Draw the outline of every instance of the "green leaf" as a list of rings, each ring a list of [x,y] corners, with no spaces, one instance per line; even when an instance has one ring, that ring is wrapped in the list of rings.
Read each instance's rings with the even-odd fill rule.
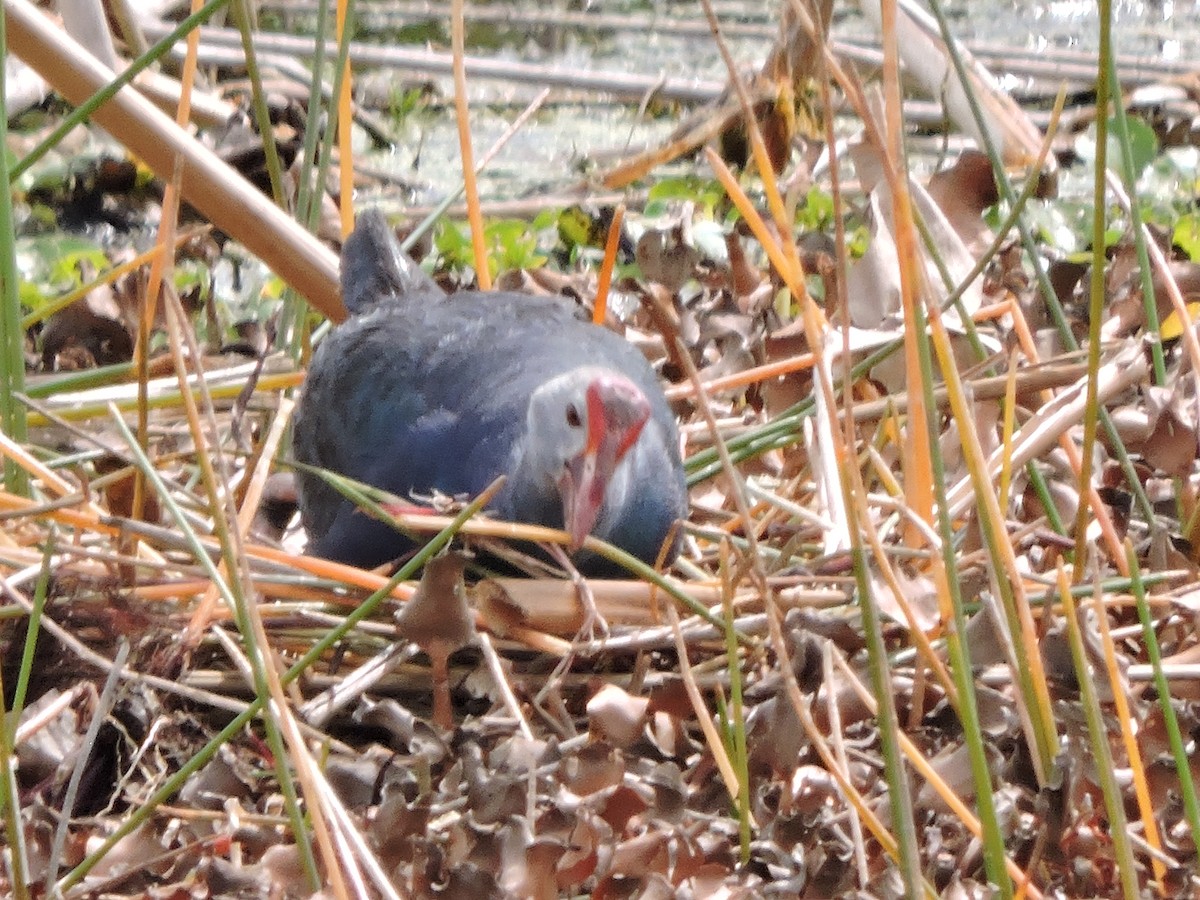
[[[717,206],[725,199],[725,191],[715,179],[705,179],[692,175],[666,178],[651,186],[643,215],[648,219],[667,214],[673,204],[683,201],[695,203],[697,214],[709,219],[714,216]]]
[[[1031,226],[1048,245],[1069,254],[1081,249],[1084,245],[1077,236],[1086,233],[1085,215],[1081,207],[1075,206],[1073,220],[1064,213],[1069,204],[1065,203],[1030,202],[1026,207],[1027,220]]]
[[[1200,261],[1200,214],[1193,212],[1182,217],[1176,222],[1172,234],[1173,243],[1185,252],[1190,260],[1194,262]]]
[[[528,223],[518,219],[507,219],[490,223],[485,229],[490,256],[489,263],[494,272],[521,269],[533,269],[543,266],[547,258],[538,253],[537,240]]]
[[[16,242],[16,262],[22,285],[22,302],[29,300],[31,308],[36,311],[38,304],[52,296],[81,285],[83,281],[80,264],[86,262],[97,272],[107,269],[110,264],[107,256],[97,243],[84,238],[59,232],[20,238]]]
[[[803,203],[798,206],[796,213],[796,225],[808,231],[832,231],[834,218],[834,208],[832,195],[814,185],[808,192]]]
[[[1139,119],[1130,118],[1128,122],[1132,168],[1137,179],[1149,164],[1153,162],[1158,153],[1158,140],[1153,130]],[[1122,156],[1121,146],[1116,136],[1116,122],[1109,119],[1106,162],[1108,169],[1118,173],[1122,172],[1121,160]],[[1076,142],[1076,150],[1080,158],[1093,166],[1096,159],[1096,131],[1094,123]]]
[[[581,206],[573,206],[561,211],[557,218],[556,224],[559,238],[565,247],[570,249],[581,246],[597,246],[593,232],[593,218]]]
[[[473,254],[469,235],[467,231],[456,224],[444,219],[439,225],[434,240],[434,244],[439,256],[448,268],[455,270],[472,268],[474,264]]]

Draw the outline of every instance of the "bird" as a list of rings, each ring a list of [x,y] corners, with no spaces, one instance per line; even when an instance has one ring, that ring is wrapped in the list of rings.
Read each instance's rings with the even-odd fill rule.
[[[652,367],[641,352],[614,331],[580,318],[570,300],[499,291],[462,291],[448,295],[403,252],[382,213],[370,209],[361,214],[341,253],[341,287],[349,317],[320,341],[309,366],[294,422],[293,445],[301,517],[312,555],[368,569],[395,560],[416,547],[402,532],[358,510],[311,467],[333,471],[404,498],[476,496],[502,474],[507,478],[488,508],[499,519],[563,529],[570,534],[570,561],[581,575],[616,578],[624,570],[582,546],[589,533],[649,564],[674,558],[679,548],[678,523],[687,513],[687,492],[676,421]]]

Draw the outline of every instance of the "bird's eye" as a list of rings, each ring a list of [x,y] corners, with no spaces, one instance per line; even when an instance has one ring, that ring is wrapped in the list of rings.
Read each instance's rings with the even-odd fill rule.
[[[567,408],[566,413],[566,421],[569,426],[573,428],[581,427],[582,421],[580,414],[577,408],[574,404],[570,404]]]

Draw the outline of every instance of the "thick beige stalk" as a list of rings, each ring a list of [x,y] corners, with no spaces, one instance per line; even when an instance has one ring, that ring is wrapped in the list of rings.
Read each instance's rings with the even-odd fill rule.
[[[182,167],[182,192],[185,199],[221,229],[243,244],[320,311],[336,321],[346,317],[338,286],[338,261],[334,254],[227,165],[133,89],[127,86],[97,110],[92,118],[165,180],[170,181],[176,163]],[[117,77],[26,0],[4,0],[9,50],[34,69],[72,104],[80,104]]]

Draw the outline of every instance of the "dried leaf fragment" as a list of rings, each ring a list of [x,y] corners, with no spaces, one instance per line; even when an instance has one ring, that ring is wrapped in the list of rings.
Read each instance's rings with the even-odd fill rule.
[[[641,736],[647,720],[649,699],[632,696],[617,685],[608,682],[588,702],[586,707],[591,731],[598,736],[609,740],[616,746],[623,749],[630,747]]]

